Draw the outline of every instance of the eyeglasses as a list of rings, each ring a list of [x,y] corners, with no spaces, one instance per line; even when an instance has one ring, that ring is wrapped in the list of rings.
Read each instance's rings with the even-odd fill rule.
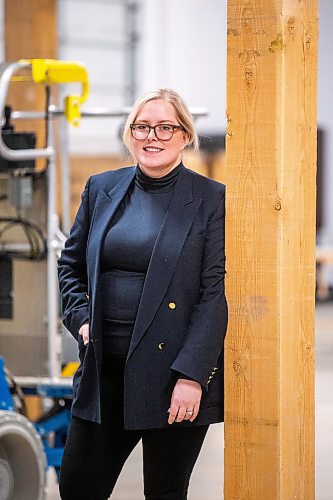
[[[156,138],[162,141],[168,141],[173,137],[175,130],[186,130],[182,126],[178,125],[166,124],[160,124],[153,126],[138,123],[138,124],[133,123],[130,126],[132,137],[137,140],[145,140],[149,135],[151,130],[155,130],[154,131]]]

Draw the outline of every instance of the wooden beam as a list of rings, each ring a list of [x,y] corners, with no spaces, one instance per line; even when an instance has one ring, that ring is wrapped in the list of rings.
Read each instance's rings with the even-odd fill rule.
[[[230,311],[230,320],[226,345],[225,457],[225,500],[269,500],[314,499],[314,312],[315,278],[316,111],[317,50],[318,36],[317,0],[228,0],[227,117],[228,121],[226,158],[227,210],[227,293]]]

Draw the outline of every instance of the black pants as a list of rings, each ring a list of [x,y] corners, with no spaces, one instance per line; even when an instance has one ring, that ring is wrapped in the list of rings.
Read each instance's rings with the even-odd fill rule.
[[[98,424],[73,417],[65,447],[60,476],[60,493],[62,500],[105,500],[111,495],[124,463],[138,442],[142,439],[143,455],[144,490],[146,500],[186,500],[190,477],[209,426],[195,426],[191,428],[172,428],[131,431],[123,429],[123,361],[113,359],[109,366],[105,364],[103,368],[102,399],[102,423]]]

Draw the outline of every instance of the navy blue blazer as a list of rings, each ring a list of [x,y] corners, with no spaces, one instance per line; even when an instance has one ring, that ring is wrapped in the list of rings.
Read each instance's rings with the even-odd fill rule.
[[[204,387],[198,418],[192,423],[187,421],[172,425],[178,427],[209,424],[223,420],[223,346],[227,325],[227,305],[224,292],[225,258],[225,186],[185,168],[179,175],[160,231],[153,250],[138,310],[125,367],[124,380],[124,424],[126,429],[168,428],[168,411],[174,386],[179,376],[179,372],[199,382]],[[136,167],[126,167],[90,177],[83,192],[80,206],[72,228],[58,262],[60,291],[62,299],[64,324],[78,341],[80,365],[74,376],[72,415],[100,423],[101,408],[100,401],[102,346],[101,288],[100,256],[103,239],[112,218],[135,176]],[[78,330],[87,317],[90,323],[90,342],[85,347]]]

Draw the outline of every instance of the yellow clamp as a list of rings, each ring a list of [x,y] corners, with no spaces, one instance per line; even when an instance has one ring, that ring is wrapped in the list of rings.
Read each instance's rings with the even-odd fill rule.
[[[37,83],[55,84],[72,83],[77,82],[82,83],[82,95],[69,95],[64,98],[64,112],[67,119],[73,126],[79,126],[81,118],[80,105],[87,99],[89,91],[89,83],[87,70],[82,63],[71,61],[61,61],[50,59],[32,59],[23,61],[30,63],[32,67],[32,74],[33,80]]]

